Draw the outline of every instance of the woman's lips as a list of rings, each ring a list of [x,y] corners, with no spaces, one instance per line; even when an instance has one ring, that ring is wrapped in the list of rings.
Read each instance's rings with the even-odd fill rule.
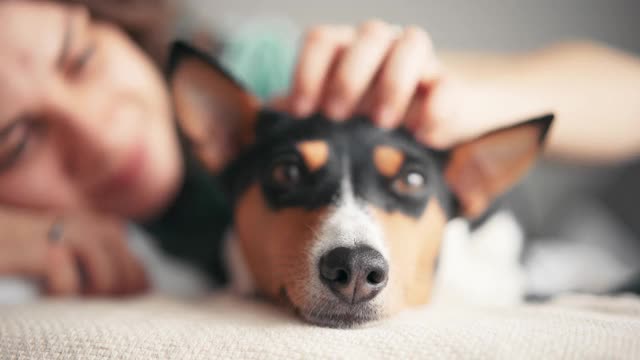
[[[144,146],[140,145],[136,145],[130,150],[122,164],[114,171],[101,187],[103,193],[115,195],[116,192],[126,192],[127,189],[135,185],[139,180],[143,171],[147,156]]]

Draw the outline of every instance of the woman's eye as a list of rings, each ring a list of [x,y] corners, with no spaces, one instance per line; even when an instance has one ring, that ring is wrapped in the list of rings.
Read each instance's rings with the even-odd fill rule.
[[[272,168],[271,175],[271,179],[274,184],[284,187],[289,187],[294,186],[300,183],[302,178],[302,170],[300,166],[296,163],[290,162],[284,162],[276,165]]]
[[[17,161],[25,148],[29,137],[29,124],[24,120],[18,120],[6,127],[7,128],[0,129],[0,171],[8,169]]]
[[[77,56],[73,59],[67,70],[67,74],[73,77],[79,76],[82,72],[87,66],[93,57],[96,51],[96,47],[93,43],[87,47]]]
[[[394,180],[392,184],[392,189],[397,193],[403,195],[416,195],[422,193],[426,187],[426,178],[421,172],[417,171],[408,171],[402,173],[399,177]]]

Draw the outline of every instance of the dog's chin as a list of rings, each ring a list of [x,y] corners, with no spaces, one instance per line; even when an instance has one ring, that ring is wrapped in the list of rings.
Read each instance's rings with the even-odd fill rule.
[[[337,328],[351,328],[361,326],[381,319],[381,315],[377,305],[368,303],[352,305],[343,304],[339,299],[322,298],[312,304],[306,305],[299,305],[294,303],[288,295],[285,289],[281,288],[281,301],[287,304],[299,316],[305,321],[311,324],[324,327]]]
[[[374,321],[379,320],[379,318],[375,311],[369,309],[361,310],[363,309],[354,310],[344,313],[327,311],[323,312],[305,312],[299,311],[300,316],[306,321],[314,325],[332,328],[352,328],[361,326]]]

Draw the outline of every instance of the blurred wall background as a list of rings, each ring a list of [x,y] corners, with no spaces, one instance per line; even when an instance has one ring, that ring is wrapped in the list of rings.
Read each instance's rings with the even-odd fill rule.
[[[437,46],[443,48],[497,50],[521,50],[539,46],[563,39],[588,38],[606,42],[640,54],[640,0],[514,0],[510,1],[490,0],[451,0],[447,1],[421,0],[370,1],[364,0],[320,0],[316,1],[284,0],[187,0],[187,4],[202,21],[218,24],[229,24],[247,17],[269,15],[286,16],[302,27],[320,23],[356,23],[374,16],[398,24],[416,24],[424,27],[430,32]]]

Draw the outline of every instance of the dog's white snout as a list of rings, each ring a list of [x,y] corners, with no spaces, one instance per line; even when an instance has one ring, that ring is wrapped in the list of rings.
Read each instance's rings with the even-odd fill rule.
[[[327,217],[316,236],[312,253],[312,257],[317,260],[326,253],[333,249],[339,247],[354,248],[361,246],[368,246],[380,253],[386,260],[388,252],[384,243],[383,233],[379,225],[367,211],[354,200],[347,200],[338,205]]]

